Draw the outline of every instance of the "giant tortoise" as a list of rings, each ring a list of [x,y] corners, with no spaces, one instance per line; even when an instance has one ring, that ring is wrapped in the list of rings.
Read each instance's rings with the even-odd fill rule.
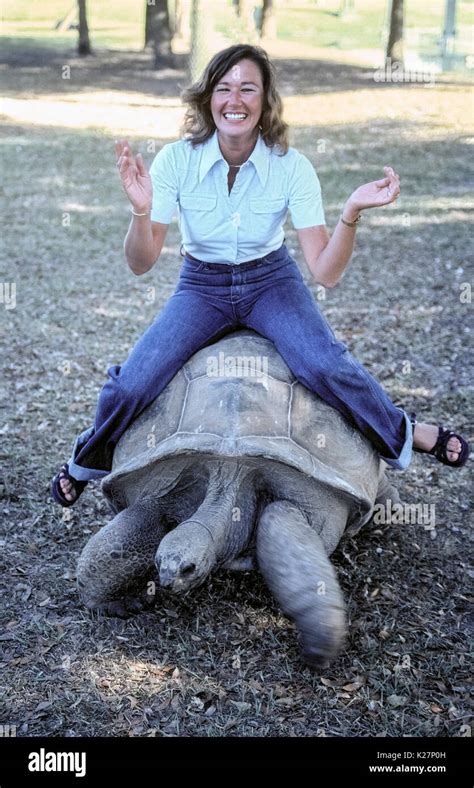
[[[295,379],[270,340],[245,329],[227,335],[214,344],[201,348],[182,368],[163,391],[130,426],[115,448],[112,471],[103,481],[103,490],[117,516],[88,541],[78,561],[78,589],[85,606],[116,615],[127,615],[143,607],[143,590],[155,576],[161,587],[181,594],[199,585],[217,568],[248,569],[256,563],[279,606],[297,624],[304,661],[313,666],[320,665],[337,655],[345,635],[344,603],[334,568],[329,559],[345,531],[353,533],[370,519],[375,502],[398,497],[385,478],[385,466],[369,442],[341,415]]]

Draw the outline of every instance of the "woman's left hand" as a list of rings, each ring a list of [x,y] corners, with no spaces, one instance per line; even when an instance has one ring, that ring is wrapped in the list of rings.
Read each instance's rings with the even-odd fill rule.
[[[386,165],[383,169],[386,174],[385,178],[365,184],[361,186],[353,192],[348,201],[351,207],[355,210],[363,210],[369,208],[378,207],[392,203],[397,199],[400,193],[400,176],[394,172],[393,168]]]

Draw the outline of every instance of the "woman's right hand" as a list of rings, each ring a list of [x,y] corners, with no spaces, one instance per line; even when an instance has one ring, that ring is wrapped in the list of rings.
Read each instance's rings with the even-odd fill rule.
[[[141,154],[134,155],[126,139],[115,141],[115,150],[117,158],[117,165],[123,188],[127,195],[136,213],[144,213],[151,210],[153,191],[151,178],[146,168]]]

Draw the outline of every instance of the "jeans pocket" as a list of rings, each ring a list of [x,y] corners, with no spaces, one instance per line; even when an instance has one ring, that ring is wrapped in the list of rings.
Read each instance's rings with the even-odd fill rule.
[[[205,262],[193,260],[189,258],[185,257],[182,266],[182,272],[187,273],[198,273],[206,269],[207,265]]]

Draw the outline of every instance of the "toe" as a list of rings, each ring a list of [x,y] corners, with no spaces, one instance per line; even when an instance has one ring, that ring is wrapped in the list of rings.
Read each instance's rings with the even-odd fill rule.
[[[61,490],[66,500],[71,501],[75,499],[75,494],[74,488],[70,480],[65,477],[60,479],[60,484]]]
[[[451,437],[447,444],[447,454],[448,458],[451,462],[455,462],[459,457],[461,450],[461,444],[458,438]]]

